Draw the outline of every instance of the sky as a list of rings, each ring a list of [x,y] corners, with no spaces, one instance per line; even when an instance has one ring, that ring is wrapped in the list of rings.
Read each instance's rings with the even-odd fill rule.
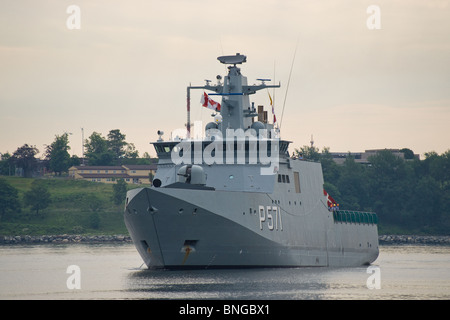
[[[0,153],[13,152],[26,143],[37,147],[42,158],[46,146],[52,143],[57,135],[69,133],[70,154],[81,156],[83,130],[85,140],[95,131],[106,137],[110,130],[119,129],[141,154],[156,155],[150,142],[158,140],[157,130],[163,130],[167,140],[173,130],[184,127],[186,120],[186,86],[191,85],[205,85],[204,79],[215,80],[216,75],[225,75],[226,69],[216,58],[222,55],[245,54],[248,60],[240,68],[250,84],[258,83],[257,78],[268,78],[282,87],[274,93],[275,112],[281,127],[281,138],[292,141],[290,151],[309,144],[312,135],[316,148],[329,147],[331,152],[361,152],[368,149],[389,148],[408,148],[421,155],[432,150],[440,154],[450,149],[450,0],[230,0],[224,1],[204,0],[130,0],[1,0],[0,5]],[[191,95],[191,121],[210,122],[210,112],[200,105],[201,90],[192,90]],[[263,104],[270,113],[268,94],[262,91],[250,98],[256,105]],[[79,7],[79,15],[68,9],[72,5]],[[374,5],[379,9],[378,13],[367,9]],[[78,20],[80,28],[73,28]]]

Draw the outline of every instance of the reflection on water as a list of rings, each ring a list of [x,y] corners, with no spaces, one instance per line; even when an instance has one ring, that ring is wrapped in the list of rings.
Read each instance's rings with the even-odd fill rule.
[[[129,276],[128,291],[139,292],[145,297],[150,298],[191,299],[295,299],[299,298],[314,299],[320,299],[323,294],[321,292],[327,289],[329,285],[326,280],[330,270],[322,269],[304,268],[300,269],[292,268],[290,269],[247,269],[237,270],[233,269],[217,270],[198,270],[180,271],[146,270],[133,272]]]
[[[283,300],[304,299],[450,299],[450,246],[382,246],[379,257],[373,266],[378,267],[380,272],[381,288],[369,290],[366,283],[371,274],[367,273],[367,267],[351,268],[315,268],[196,270],[176,271],[143,269],[142,262],[134,247],[128,244],[114,245],[70,245],[0,246],[0,299],[257,299],[279,299]],[[80,267],[81,289],[68,289],[66,282],[70,274],[66,273],[68,265],[76,265]]]

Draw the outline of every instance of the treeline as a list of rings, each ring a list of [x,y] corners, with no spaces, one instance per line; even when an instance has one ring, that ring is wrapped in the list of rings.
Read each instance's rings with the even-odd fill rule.
[[[84,141],[85,155],[84,159],[81,159],[75,155],[71,156],[69,152],[70,148],[69,144],[68,133],[55,136],[55,140],[47,146],[44,155],[44,159],[39,159],[35,156],[40,152],[35,146],[25,144],[17,149],[12,155],[8,153],[1,154],[0,159],[0,175],[16,175],[18,170],[20,170],[19,175],[26,177],[32,177],[36,171],[44,169],[48,172],[53,172],[56,176],[68,171],[71,166],[83,164],[90,165],[111,165],[134,164],[149,164],[153,162],[148,153],[144,153],[143,157],[139,159],[139,154],[133,143],[126,142],[126,136],[119,129],[109,130],[107,137],[103,137],[101,133],[93,132],[89,138]]]
[[[356,163],[349,153],[343,165],[336,165],[327,147],[320,154],[317,148],[305,146],[294,151],[308,160],[320,161],[322,165],[326,190],[339,204],[341,209],[377,212],[381,228],[386,232],[450,234],[450,150],[440,155],[435,152],[426,153],[424,161],[411,157],[412,151],[408,149],[402,149],[405,155],[405,159],[397,157],[390,150],[384,150],[369,158],[370,164],[366,165]]]

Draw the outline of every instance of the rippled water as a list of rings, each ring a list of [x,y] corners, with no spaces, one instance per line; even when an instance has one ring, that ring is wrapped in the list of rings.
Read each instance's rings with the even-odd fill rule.
[[[68,245],[0,246],[0,299],[228,299],[285,300],[308,299],[450,299],[450,246],[381,246],[379,257],[372,266],[379,276],[378,280],[369,281],[369,285],[376,283],[380,285],[379,289],[368,289],[368,280],[375,273],[368,273],[367,267],[351,268],[312,268],[217,270],[196,270],[182,271],[146,270],[133,245],[129,244],[80,245],[70,244]],[[78,266],[80,271],[79,278],[80,289],[69,289],[75,273],[67,273],[67,268],[72,265]]]

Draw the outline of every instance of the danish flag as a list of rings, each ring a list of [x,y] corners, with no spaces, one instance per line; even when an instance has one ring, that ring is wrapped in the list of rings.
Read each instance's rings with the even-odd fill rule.
[[[327,204],[328,208],[332,207],[332,206],[337,204],[335,200],[329,195],[325,189],[323,190],[324,196],[328,197],[327,198]]]

